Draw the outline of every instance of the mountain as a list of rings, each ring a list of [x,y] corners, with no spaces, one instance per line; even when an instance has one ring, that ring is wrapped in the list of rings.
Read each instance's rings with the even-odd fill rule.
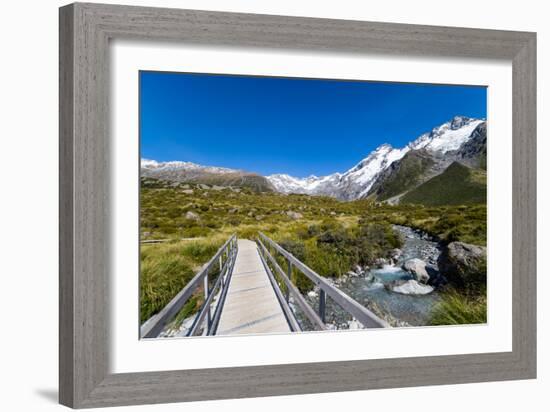
[[[280,193],[303,193],[311,195],[323,195],[335,197],[344,200],[353,200],[361,197],[365,195],[381,170],[383,170],[395,161],[399,159],[406,153],[407,149],[394,149],[390,144],[384,144],[371,153],[368,157],[364,159],[355,166],[344,173],[336,173],[322,177],[311,176],[306,178],[297,178],[284,174],[275,174],[266,177]]]
[[[400,194],[422,183],[426,175],[428,175],[435,162],[431,154],[425,149],[413,150],[406,153],[400,161],[393,162],[390,166],[380,173],[375,182],[369,191],[369,195],[381,201],[387,200]]]
[[[479,203],[486,203],[486,172],[479,169],[472,169],[456,161],[455,161],[442,173],[428,180],[412,190],[404,194],[400,199],[400,203],[421,204],[427,206],[452,205]]]
[[[476,168],[486,169],[487,141],[487,126],[485,122],[479,125],[473,132],[468,141],[464,143],[456,153],[456,160],[457,160],[471,167]]]
[[[445,123],[420,136],[416,140],[409,144],[410,148],[415,150],[424,148],[429,151],[444,154],[448,152],[458,150],[462,145],[468,141],[476,128],[486,121],[462,116],[456,116],[450,121]]]
[[[473,163],[483,145],[483,135],[486,143],[486,128],[481,131],[478,130],[484,127],[486,121],[462,116],[455,116],[453,119],[423,134],[402,148],[394,148],[388,144],[383,144],[355,166],[344,173],[336,173],[321,177],[312,176],[305,178],[298,178],[283,174],[275,174],[266,177],[278,191],[284,193],[303,193],[313,195],[325,195],[347,200],[369,197],[379,200],[385,200],[404,192],[434,176],[441,173],[455,160]],[[476,145],[468,149],[466,147],[476,133],[479,135]]]
[[[166,162],[158,162],[153,160],[141,159],[141,177],[145,177],[176,182],[203,184],[222,186],[231,186],[246,187],[258,192],[267,191],[273,191],[275,187],[264,177],[254,173],[220,167],[208,166],[204,166],[189,162],[174,161]]]
[[[486,122],[477,120],[467,120],[455,117],[451,122],[434,129],[432,133],[423,135],[409,145],[411,149],[406,156],[395,163],[379,175],[368,194],[367,197],[391,203],[399,203],[401,196],[433,177],[442,173],[454,162],[458,162],[472,168],[484,168],[486,161]],[[449,139],[451,135],[456,141]],[[418,163],[421,158],[423,163]]]
[[[257,174],[240,170],[209,166],[204,166],[189,162],[157,162],[153,160],[141,159],[141,176],[179,182],[200,183],[223,186],[241,186],[248,187],[256,191],[275,191],[287,194],[293,193],[328,196],[347,201],[366,198],[397,204],[404,195],[447,170],[454,161],[473,168],[485,168],[486,158],[486,121],[457,115],[449,121],[418,137],[402,148],[395,148],[388,144],[383,144],[349,170],[319,177],[314,175],[303,178],[294,177],[287,174],[273,174],[265,177]]]
[[[401,195],[442,172],[455,160],[471,167],[479,167],[482,152],[486,154],[486,121],[462,116],[455,116],[453,119],[423,134],[407,145],[408,150],[406,155],[378,174],[366,196],[378,200],[386,200],[392,203],[396,203]]]

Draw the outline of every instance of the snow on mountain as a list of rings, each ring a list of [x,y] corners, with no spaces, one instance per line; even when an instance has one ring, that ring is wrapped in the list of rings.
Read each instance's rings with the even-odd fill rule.
[[[204,166],[192,162],[176,161],[159,162],[154,160],[141,158],[141,169],[146,171],[165,172],[181,170],[224,174],[225,173],[230,173],[241,172],[240,170],[211,166]]]
[[[353,199],[361,197],[367,193],[380,173],[388,167],[394,162],[401,159],[411,148],[406,147],[401,149],[397,149],[388,144],[385,144],[379,147],[366,158],[357,165],[342,175],[340,184],[342,188],[342,198],[347,199]]]
[[[384,169],[393,162],[402,158],[409,148],[397,149],[388,144],[384,144],[379,147],[368,156],[355,166],[343,174],[337,173],[321,177],[311,176],[304,178],[299,178],[283,174],[275,174],[266,177],[276,189],[276,190],[283,193],[298,193],[314,195],[326,195],[348,200],[360,197],[361,195],[366,194],[374,182],[380,171]]]
[[[287,174],[274,174],[267,177],[276,190],[282,193],[323,194],[331,195],[324,192],[328,190],[330,193],[330,189],[340,178],[340,173],[335,173],[330,175],[322,177],[311,176],[304,178],[299,178],[291,176]]]
[[[484,120],[474,119],[461,116],[456,116],[449,122],[447,122],[438,127],[434,128],[431,132],[423,134],[416,140],[409,144],[409,147],[416,150],[423,148],[430,151],[444,153],[458,149],[469,139],[473,132]]]
[[[448,152],[458,150],[464,143],[468,141],[474,131],[484,120],[470,118],[462,116],[455,116],[454,118],[422,135],[403,148],[394,148],[387,143],[380,146],[355,166],[344,173],[336,173],[321,177],[312,176],[305,178],[298,178],[283,174],[275,174],[266,177],[277,190],[283,193],[301,193],[313,195],[326,195],[336,197],[345,200],[351,200],[360,198],[366,195],[382,172],[388,168],[392,163],[401,159],[410,150],[424,149],[439,155],[444,155]]]

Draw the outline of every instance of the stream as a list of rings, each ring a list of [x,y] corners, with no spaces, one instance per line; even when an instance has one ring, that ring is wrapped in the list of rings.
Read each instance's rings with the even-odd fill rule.
[[[379,309],[375,312],[388,314],[392,319],[391,326],[423,326],[427,324],[433,307],[439,300],[437,288],[432,293],[420,295],[399,293],[388,290],[387,285],[397,280],[406,280],[413,279],[412,275],[401,268],[401,263],[413,258],[421,259],[436,270],[437,266],[437,259],[440,253],[437,242],[425,234],[404,226],[394,225],[394,229],[402,235],[404,242],[401,255],[397,259],[394,264],[385,264],[381,267],[375,268],[365,271],[358,268],[344,277],[333,282],[335,286],[366,307],[371,309]],[[327,298],[326,307],[326,322],[332,329],[350,329],[362,327],[356,321],[329,298]],[[318,291],[311,291],[306,298],[314,308],[318,308]],[[299,316],[299,320],[304,320],[304,315]]]

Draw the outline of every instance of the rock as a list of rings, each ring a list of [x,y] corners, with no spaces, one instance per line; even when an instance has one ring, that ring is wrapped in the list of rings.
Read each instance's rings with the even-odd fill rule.
[[[210,186],[205,184],[200,184],[198,185],[201,189],[206,190],[210,189]]]
[[[301,213],[292,211],[287,211],[286,214],[288,216],[292,219],[297,220],[303,218],[303,215]]]
[[[330,213],[331,216],[335,216],[336,214],[336,212],[332,211]]]
[[[212,189],[217,191],[221,191],[221,190],[225,189],[225,187],[216,185],[215,185],[211,187],[213,188]]]
[[[193,212],[189,211],[185,214],[185,218],[191,220],[199,220],[200,218],[200,216]]]
[[[191,195],[192,194],[195,192],[191,189],[185,189],[180,191],[182,192],[182,193]]]
[[[443,250],[437,261],[440,272],[444,274],[450,282],[460,286],[470,283],[484,283],[486,280],[486,264],[487,254],[486,247],[478,246],[457,241],[449,243]]]
[[[260,221],[264,219],[264,215],[258,215],[254,218],[258,221]]]
[[[228,213],[230,214],[234,214],[238,212],[240,210],[237,208],[233,208],[229,210]]]
[[[402,269],[412,274],[416,280],[420,282],[425,284],[429,281],[430,277],[426,269],[426,263],[420,259],[415,258],[405,261],[402,265]]]
[[[346,273],[347,276],[355,278],[358,277],[362,276],[364,273],[362,269],[358,266],[357,266],[355,271],[351,270]]]
[[[378,258],[374,260],[374,264],[375,266],[380,268],[389,263],[388,259],[384,258]]]
[[[433,292],[434,288],[431,286],[422,284],[417,281],[413,279],[408,280],[401,280],[395,281],[387,285],[386,287],[393,292],[402,294],[413,295],[424,295]]]
[[[392,259],[396,260],[402,255],[403,251],[401,249],[397,248],[390,250],[390,255],[392,258]]]

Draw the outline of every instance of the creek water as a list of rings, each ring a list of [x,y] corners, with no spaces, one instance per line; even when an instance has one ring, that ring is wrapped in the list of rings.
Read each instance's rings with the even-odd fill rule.
[[[388,314],[394,326],[422,326],[427,324],[432,308],[439,300],[437,289],[428,294],[422,295],[404,294],[391,291],[385,286],[397,280],[407,280],[412,279],[411,274],[401,269],[401,264],[407,260],[414,258],[419,258],[435,269],[440,251],[436,242],[424,233],[418,232],[408,227],[395,225],[394,229],[402,235],[404,242],[401,254],[393,264],[387,264],[379,268],[375,268],[365,271],[358,270],[347,276],[334,282],[335,286],[366,307],[378,313]],[[337,329],[346,329],[360,327],[349,315],[327,297],[326,312],[326,320],[330,327]],[[318,308],[318,292],[309,292],[307,298],[314,308]],[[303,319],[303,315],[298,317]]]

